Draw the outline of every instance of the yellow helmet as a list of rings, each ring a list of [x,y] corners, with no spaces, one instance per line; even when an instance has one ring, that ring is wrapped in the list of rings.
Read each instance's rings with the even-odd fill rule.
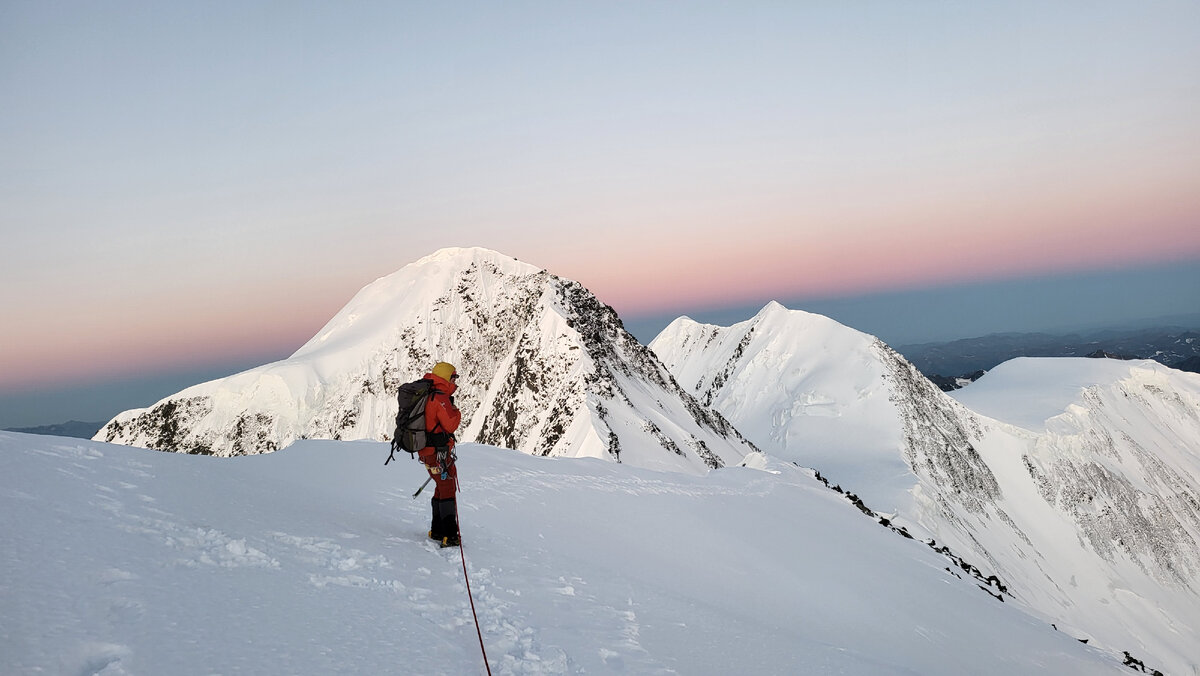
[[[431,373],[449,382],[456,375],[456,370],[454,366],[445,362],[440,362],[434,366]]]

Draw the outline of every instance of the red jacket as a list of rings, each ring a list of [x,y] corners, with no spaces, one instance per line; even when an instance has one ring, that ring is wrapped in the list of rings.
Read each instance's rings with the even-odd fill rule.
[[[429,372],[423,377],[433,381],[435,393],[427,402],[425,413],[425,423],[426,431],[430,433],[454,433],[458,428],[461,421],[461,411],[451,402],[450,397],[457,390],[457,385]],[[453,447],[452,440],[449,447]]]

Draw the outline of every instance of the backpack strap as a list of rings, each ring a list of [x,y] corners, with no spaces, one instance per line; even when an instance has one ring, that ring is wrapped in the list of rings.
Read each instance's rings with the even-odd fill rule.
[[[394,452],[396,448],[396,442],[394,439],[391,443],[389,455],[387,459],[384,463],[385,467],[389,463],[394,459]]]

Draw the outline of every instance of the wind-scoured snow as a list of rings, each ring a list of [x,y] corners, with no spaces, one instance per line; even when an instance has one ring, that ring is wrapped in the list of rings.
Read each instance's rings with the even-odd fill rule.
[[[468,443],[460,446],[460,510],[470,583],[493,674],[937,674],[1122,674],[1119,655],[1090,646],[979,591],[973,581],[950,572],[946,559],[921,543],[897,537],[793,465],[751,455],[755,468],[727,467],[702,476],[660,472],[588,459],[546,458]],[[479,674],[484,666],[457,548],[441,550],[425,539],[430,504],[409,497],[427,474],[416,462],[380,465],[386,443],[303,441],[277,453],[231,458],[173,454],[72,439],[0,432],[0,608],[0,672],[7,674],[81,674],[346,673]]]
[[[729,327],[705,326],[681,317],[650,344],[683,384],[714,405],[765,452],[811,466],[917,536],[946,547],[1007,586],[1011,599],[1061,628],[1116,650],[1127,650],[1168,673],[1200,673],[1200,591],[1196,582],[1200,561],[1200,377],[1146,362],[1069,359],[1015,360],[949,397],[926,380],[914,367],[880,341],[825,318],[771,304],[751,320]]]
[[[275,451],[301,439],[390,440],[397,410],[396,393],[401,383],[422,377],[439,360],[455,364],[460,376],[456,400],[465,417],[458,438],[511,448],[538,455],[606,458],[648,467],[698,473],[737,462],[755,450],[725,420],[672,381],[665,366],[625,331],[616,313],[577,283],[485,248],[443,249],[365,287],[313,338],[288,359],[187,389],[149,407],[119,414],[96,435],[95,439],[162,450],[228,456]]]

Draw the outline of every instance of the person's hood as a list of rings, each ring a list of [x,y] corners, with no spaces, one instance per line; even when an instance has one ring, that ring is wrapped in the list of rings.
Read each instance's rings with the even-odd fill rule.
[[[427,373],[424,378],[434,381],[435,389],[448,395],[452,395],[456,391],[457,387],[456,383],[445,379],[432,373]]]

